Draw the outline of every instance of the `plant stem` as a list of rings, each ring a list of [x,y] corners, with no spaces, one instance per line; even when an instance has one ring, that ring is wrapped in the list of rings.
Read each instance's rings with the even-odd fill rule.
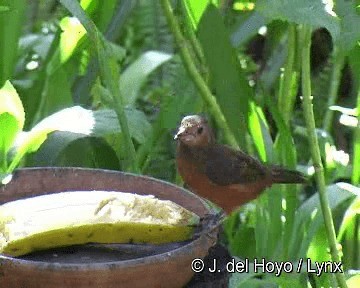
[[[288,40],[287,57],[284,69],[282,85],[281,86],[282,88],[280,92],[278,104],[279,110],[283,111],[282,114],[287,125],[289,125],[289,121],[291,117],[296,95],[296,91],[293,86],[297,77],[296,76],[297,72],[294,68],[295,55],[296,47],[296,28],[295,24],[290,24],[288,31]]]
[[[102,79],[105,85],[108,89],[112,96],[114,107],[121,129],[125,143],[127,154],[127,161],[126,165],[128,171],[139,173],[139,169],[137,165],[135,148],[132,141],[129,129],[127,118],[125,112],[125,106],[123,96],[120,91],[118,77],[119,71],[110,65],[109,60],[107,56],[105,44],[105,40],[99,32],[98,42],[96,46],[97,48],[99,63],[100,72],[102,76]]]
[[[307,26],[304,26],[301,33],[303,37],[302,48],[302,84],[303,104],[304,116],[307,128],[307,131],[312,158],[314,163],[316,180],[318,188],[322,212],[323,216],[328,240],[330,247],[331,256],[333,261],[340,262],[340,257],[337,248],[336,236],[333,221],[331,210],[329,205],[329,201],[326,194],[326,189],[324,172],[321,160],[317,137],[316,137],[314,116],[312,106],[311,86],[310,69],[310,55],[311,33],[311,28]],[[336,278],[339,286],[343,288],[347,287],[345,277],[343,273],[336,273]]]
[[[327,108],[328,108],[324,117],[323,128],[325,131],[329,132],[331,129],[333,120],[334,112],[334,111],[329,109],[329,107],[334,105],[336,102],[338,96],[338,92],[341,79],[341,72],[343,68],[345,59],[345,56],[343,52],[339,47],[337,44],[334,48],[333,56],[334,62],[331,75],[329,93],[328,97]]]
[[[353,157],[353,166],[352,183],[357,186],[360,182],[360,85],[359,85],[357,97],[357,121],[358,119],[357,125],[355,128],[353,142],[353,152],[354,150]]]
[[[180,1],[181,11],[183,16],[185,20],[184,22],[185,24],[185,31],[187,32],[190,42],[197,57],[202,64],[206,63],[205,57],[203,53],[201,45],[196,37],[195,33],[188,15],[185,5],[184,1]]]
[[[129,130],[128,124],[124,109],[125,107],[123,98],[120,92],[118,81],[118,74],[117,64],[110,62],[112,61],[108,54],[108,50],[106,48],[106,41],[99,30],[97,28],[95,24],[86,14],[77,1],[69,0],[60,0],[60,3],[74,15],[77,17],[88,33],[90,39],[95,47],[97,53],[99,64],[101,78],[105,86],[109,91],[112,97],[115,112],[116,112],[123,136],[127,153],[127,170],[134,172],[139,172],[137,165],[135,148],[134,147]]]
[[[204,80],[201,76],[196,67],[194,63],[189,50],[186,45],[186,41],[180,30],[178,22],[173,13],[172,8],[168,0],[161,0],[161,4],[168,23],[168,25],[175,39],[175,41],[179,49],[181,58],[186,69],[194,83],[198,89],[202,97],[204,102],[208,105],[209,110],[213,116],[219,127],[223,132],[226,140],[229,144],[235,147],[238,147],[238,144],[226,121],[224,116],[217,102],[216,98],[212,94],[209,88]]]

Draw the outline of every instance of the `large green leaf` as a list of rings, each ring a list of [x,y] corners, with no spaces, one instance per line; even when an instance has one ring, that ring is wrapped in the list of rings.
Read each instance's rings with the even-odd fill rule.
[[[15,67],[15,63],[17,55],[18,42],[21,32],[25,9],[27,5],[25,0],[1,0],[1,6],[5,8],[0,12],[0,33],[1,37],[0,46],[0,57],[1,61],[0,70],[0,88],[4,85],[5,81],[11,78],[13,72]]]
[[[293,228],[293,232],[289,246],[290,255],[293,255],[295,260],[300,257],[305,257],[310,244],[314,236],[323,222],[323,218],[320,207],[319,195],[315,194],[300,206],[296,213],[295,222]],[[360,189],[347,183],[340,183],[342,182],[328,186],[326,189],[331,209],[335,209],[339,205],[355,195],[360,195]]]
[[[325,27],[331,34],[334,39],[338,39],[340,35],[340,22],[338,18],[332,10],[332,1],[328,0],[304,0],[300,1],[296,0],[274,0],[270,1],[264,0],[258,0],[256,3],[256,9],[265,16],[271,19],[277,19],[300,24],[309,25],[314,28]]]
[[[88,137],[74,140],[67,146],[63,149],[56,160],[53,164],[57,166],[62,166],[69,167],[67,166],[85,167],[89,167],[105,169],[118,170],[120,169],[120,163],[118,158],[115,152],[105,139],[100,138],[96,137]],[[49,165],[49,161],[54,157],[51,157],[45,161],[44,165]]]
[[[171,59],[171,55],[166,53],[155,51],[148,51],[143,54],[126,69],[121,75],[119,84],[121,93],[123,96],[127,104],[133,105],[136,99],[139,95],[139,91],[142,86],[145,82],[151,72],[164,63],[170,59]]]
[[[65,67],[61,66],[55,70],[53,74],[47,75],[46,84],[44,88],[43,95],[42,94],[44,105],[42,108],[42,113],[43,117],[50,115],[55,112],[65,108],[73,105],[71,90],[71,83],[68,74]]]
[[[203,15],[199,24],[198,31],[199,39],[202,45],[205,57],[209,66],[211,83],[210,83],[214,94],[228,123],[238,142],[243,149],[245,148],[245,135],[247,130],[248,110],[249,100],[252,96],[252,90],[242,70],[236,53],[230,42],[229,34],[225,27],[220,13],[215,6],[209,5]]]
[[[112,110],[104,109],[97,111],[93,112],[95,123],[95,125],[91,135],[101,137],[107,135],[121,132],[121,130],[116,113]],[[144,143],[146,140],[152,128],[145,115],[142,111],[132,108],[128,108],[124,110],[129,121],[129,128],[131,136],[139,143]]]
[[[116,134],[121,132],[116,113],[112,110],[106,109],[95,111],[87,110],[77,106],[65,109],[54,114],[46,118],[32,129],[29,133],[33,131],[41,131],[37,143],[41,145],[46,139],[48,135],[49,138],[40,149],[35,157],[36,165],[54,165],[62,151],[71,143],[80,139],[88,137],[103,137],[109,135]],[[143,112],[135,109],[126,109],[125,111],[129,120],[129,124],[130,133],[137,142],[142,143],[146,140],[151,132],[151,126],[147,120]],[[59,119],[67,119],[67,121],[62,121]],[[57,131],[50,136],[49,133]],[[32,135],[30,135],[28,141],[30,141]]]
[[[15,144],[12,149],[11,154],[11,163],[7,170],[8,173],[12,172],[18,165],[25,154],[37,151],[46,139],[49,134],[55,131],[67,131],[75,133],[79,133],[89,135],[93,129],[95,124],[91,110],[87,110],[77,106],[76,107],[68,108],[58,112],[44,119],[35,126],[31,131],[18,134]]]
[[[336,3],[335,10],[341,20],[341,32],[339,40],[339,45],[346,51],[351,50],[360,39],[360,15],[356,11],[356,1],[337,0]]]

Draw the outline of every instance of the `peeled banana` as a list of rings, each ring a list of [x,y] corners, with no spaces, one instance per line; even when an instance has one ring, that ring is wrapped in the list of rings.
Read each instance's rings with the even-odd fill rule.
[[[130,193],[101,191],[72,191],[40,196],[6,203],[0,206],[0,253],[11,256],[20,256],[38,250],[78,244],[93,243],[149,243],[156,244],[186,240],[191,238],[194,228],[199,222],[199,216],[168,200],[160,200],[151,195],[139,195]]]

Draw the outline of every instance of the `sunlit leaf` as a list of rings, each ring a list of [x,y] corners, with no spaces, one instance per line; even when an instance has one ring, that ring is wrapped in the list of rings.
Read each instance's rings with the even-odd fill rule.
[[[264,162],[269,162],[268,155],[271,159],[272,154],[271,147],[273,146],[271,137],[269,133],[268,128],[265,121],[265,118],[262,113],[261,108],[256,106],[254,102],[250,102],[249,128],[249,131],[252,137],[254,143],[256,147],[261,160]]]
[[[107,109],[96,111],[87,110],[80,107],[72,107],[59,112],[47,118],[40,123],[40,130],[47,136],[51,132],[45,133],[50,130],[42,129],[52,127],[51,130],[56,132],[51,135],[38,152],[35,160],[38,165],[45,165],[48,163],[54,164],[61,152],[71,143],[80,139],[85,138],[90,136],[95,137],[102,137],[113,134],[120,133],[121,131],[116,114],[113,110]],[[125,109],[129,122],[130,135],[139,143],[143,143],[147,138],[152,128],[142,111],[134,109]],[[59,118],[70,119],[65,123],[55,124]],[[46,137],[39,139],[39,141],[45,141]],[[45,121],[45,125],[41,123]]]
[[[360,275],[354,275],[347,279],[347,284],[348,288],[358,288],[360,285]]]
[[[352,203],[346,211],[341,224],[337,239],[340,241],[344,235],[345,232],[351,224],[351,222],[355,221],[356,218],[359,214],[360,216],[360,197],[359,198],[355,198],[354,202]],[[359,190],[359,195],[357,196],[360,196],[360,189]]]
[[[84,28],[77,18],[73,17],[66,17],[61,20],[60,25],[62,32],[60,36],[60,41],[59,46],[53,56],[47,67],[47,73],[50,75],[54,73],[60,66],[67,62],[81,43],[86,32]]]
[[[292,255],[296,255],[297,258],[301,257],[305,257],[309,246],[314,236],[323,222],[323,217],[321,211],[319,197],[318,193],[316,193],[301,205],[296,213],[295,221],[293,229],[293,233],[289,247]],[[333,209],[345,201],[359,193],[360,189],[347,183],[338,182],[340,183],[331,185],[326,188],[328,199],[329,197],[330,208]]]
[[[185,3],[186,10],[194,29],[197,30],[197,27],[201,18],[207,7],[210,2],[209,0],[200,0],[194,1],[190,0],[186,0]]]
[[[65,131],[84,134],[88,135],[92,132],[95,122],[93,118],[92,111],[76,106],[74,107],[65,109],[54,114],[44,119],[28,132],[23,132],[18,135],[13,148],[11,163],[8,168],[8,172],[12,172],[17,166],[25,154],[37,151],[51,132],[58,131]]]
[[[23,107],[20,99],[15,89],[8,80],[0,90],[0,156],[0,169],[4,172],[7,168],[7,161],[8,153],[17,135],[22,129],[24,124],[25,118],[24,108]]]
[[[155,51],[148,51],[143,54],[126,69],[121,75],[119,84],[121,92],[127,104],[133,105],[136,99],[139,95],[139,91],[151,72],[164,63],[170,59],[171,59],[171,55],[166,53]]]

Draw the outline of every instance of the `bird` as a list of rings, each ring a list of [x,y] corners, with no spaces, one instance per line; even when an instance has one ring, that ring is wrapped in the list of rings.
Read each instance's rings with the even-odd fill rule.
[[[240,206],[258,197],[261,192],[276,183],[305,183],[307,179],[305,175],[298,171],[290,170],[280,166],[274,165],[267,165],[242,151],[238,150],[226,145],[216,143],[214,134],[205,117],[198,115],[190,115],[184,117],[181,122],[177,132],[173,139],[177,141],[176,154],[176,162],[178,171],[186,186],[192,191],[216,204],[228,214]]]

